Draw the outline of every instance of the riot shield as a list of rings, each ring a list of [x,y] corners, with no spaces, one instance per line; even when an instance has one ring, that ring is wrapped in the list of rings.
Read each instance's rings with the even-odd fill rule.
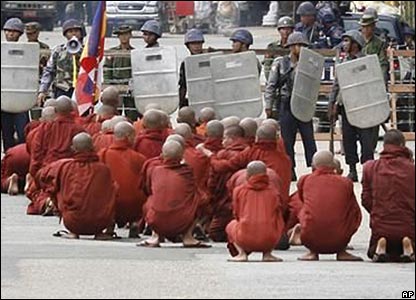
[[[201,109],[205,107],[215,107],[214,88],[212,81],[211,67],[210,58],[214,56],[222,54],[222,52],[209,53],[189,56],[185,58],[185,68],[189,105],[194,109],[198,116]]]
[[[349,123],[354,126],[361,128],[369,128],[380,124],[386,121],[390,113],[390,108],[383,76],[377,55],[374,54],[340,64],[336,66],[336,71],[338,78],[342,100]]]
[[[2,111],[13,113],[25,112],[32,108],[36,104],[37,94],[39,86],[39,43],[1,42],[1,107]]]
[[[255,53],[251,51],[241,53],[224,55],[219,55],[211,57],[211,69],[214,86],[214,94],[216,102],[215,106],[216,112],[220,118],[231,116],[236,116],[241,118],[248,117],[258,117],[262,112],[262,99],[260,87],[258,68],[258,62]]]
[[[302,47],[299,60],[294,79],[294,83],[291,98],[291,105],[290,105],[292,113],[297,119],[303,122],[308,122],[312,120],[315,112],[316,103],[318,98],[320,85],[320,76],[323,70],[325,60],[323,56],[309,49]]]
[[[152,48],[131,50],[132,73],[133,79],[133,93],[136,107],[139,112],[143,114],[146,106],[150,103],[154,103],[159,104],[166,113],[171,114],[177,109],[179,103],[177,86],[178,82],[178,73],[176,49],[172,47],[156,47]]]

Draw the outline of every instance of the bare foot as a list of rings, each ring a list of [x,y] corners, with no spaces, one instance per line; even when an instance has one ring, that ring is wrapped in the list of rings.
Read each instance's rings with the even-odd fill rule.
[[[77,234],[70,232],[61,236],[63,237],[61,238],[70,239],[79,239],[79,236]]]
[[[263,258],[261,259],[265,262],[280,262],[284,261],[280,258],[272,255],[271,252],[266,252],[268,253],[263,253]]]
[[[407,237],[406,237],[402,239],[403,250],[403,254],[400,257],[400,261],[403,262],[415,262],[415,257],[414,250],[413,248],[411,239]]]
[[[388,261],[388,257],[386,252],[387,246],[387,242],[386,238],[382,237],[377,242],[377,246],[374,254],[372,260],[375,262],[386,262]]]
[[[302,245],[301,238],[301,226],[299,223],[292,228],[289,240],[289,244],[291,245],[298,246]]]
[[[345,251],[338,252],[336,256],[336,259],[339,261],[363,261],[363,259],[361,257],[355,256],[351,254],[344,250]]]
[[[27,173],[25,181],[24,192],[25,194],[29,188],[32,178],[33,177],[29,174],[31,173]]]
[[[14,173],[9,178],[8,194],[11,195],[17,195],[19,191],[18,188],[18,175]]]
[[[316,253],[310,251],[310,252],[298,258],[298,260],[303,261],[318,261],[319,259],[319,255]]]
[[[248,257],[247,254],[243,253],[241,253],[236,256],[228,259],[228,261],[233,262],[246,262],[248,261]]]

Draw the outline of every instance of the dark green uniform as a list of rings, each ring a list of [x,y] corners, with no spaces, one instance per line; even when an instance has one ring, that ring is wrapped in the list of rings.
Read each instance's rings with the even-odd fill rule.
[[[104,65],[104,84],[111,85],[124,85],[129,86],[132,76],[131,58],[128,56],[114,56],[110,57],[106,57]],[[130,93],[123,95],[122,99],[125,112],[126,116],[132,121],[136,121],[139,115],[135,106],[134,99]],[[129,52],[135,48],[129,46],[127,50],[122,50],[121,45],[111,48],[108,50],[124,52]]]

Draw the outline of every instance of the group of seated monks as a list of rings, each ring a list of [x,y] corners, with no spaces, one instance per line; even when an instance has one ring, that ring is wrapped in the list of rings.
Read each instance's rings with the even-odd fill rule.
[[[24,192],[30,201],[26,214],[58,215],[68,231],[61,236],[76,239],[83,235],[92,235],[101,241],[116,237],[116,228],[129,228],[129,238],[137,238],[141,234],[151,236],[137,245],[148,247],[160,247],[165,240],[183,243],[183,247],[205,248],[207,239],[216,242],[226,242],[232,261],[247,261],[251,252],[261,252],[265,261],[281,261],[271,253],[276,249],[286,250],[292,245],[303,245],[309,250],[299,260],[319,260],[319,254],[336,254],[336,259],[342,261],[359,261],[363,259],[347,252],[351,238],[360,226],[362,216],[354,191],[353,182],[343,176],[339,161],[329,151],[320,151],[314,154],[312,172],[301,177],[297,183],[297,191],[290,196],[290,187],[292,166],[279,133],[279,123],[272,119],[261,119],[229,117],[217,121],[212,107],[200,110],[197,123],[196,112],[190,107],[183,107],[178,111],[177,124],[173,129],[169,117],[156,104],[148,105],[142,118],[133,123],[117,113],[119,98],[117,90],[111,87],[103,91],[101,97],[102,106],[95,113],[85,117],[78,116],[76,105],[66,96],[48,100],[45,104],[40,120],[29,123],[26,129],[26,142],[8,150],[1,161],[1,192],[15,195]],[[370,215],[371,238],[368,253],[370,259],[377,262],[399,261],[414,262],[415,220],[415,168],[412,152],[406,147],[403,134],[397,130],[389,130],[384,137],[384,148],[378,160],[370,161],[364,165],[362,183],[362,205]]]

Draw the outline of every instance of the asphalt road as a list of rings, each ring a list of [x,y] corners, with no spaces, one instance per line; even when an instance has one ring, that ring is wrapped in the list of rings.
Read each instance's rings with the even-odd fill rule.
[[[137,239],[127,239],[127,230],[119,230],[118,234],[124,239],[104,242],[95,241],[90,237],[83,237],[79,240],[67,240],[51,236],[55,231],[63,228],[55,217],[25,216],[25,211],[28,200],[23,196],[12,197],[1,195],[1,298],[8,298],[225,298],[402,298],[402,291],[415,291],[415,264],[374,264],[367,259],[366,254],[369,237],[368,214],[363,211],[363,219],[362,224],[350,243],[355,249],[351,252],[364,258],[365,262],[337,262],[334,255],[322,255],[320,262],[301,262],[296,259],[307,250],[303,247],[293,247],[286,251],[274,251],[274,254],[280,256],[284,261],[280,263],[260,263],[261,254],[254,254],[249,258],[258,262],[241,263],[227,262],[228,253],[224,243],[213,243],[213,247],[208,249],[185,249],[173,244],[163,244],[161,249],[152,249],[136,247]],[[301,145],[298,141],[297,147],[298,175],[306,173]],[[360,201],[361,189],[360,184],[355,183],[356,197]],[[327,149],[327,142],[318,142],[319,149]],[[408,145],[414,150],[414,141]],[[292,183],[292,191],[296,187]]]

